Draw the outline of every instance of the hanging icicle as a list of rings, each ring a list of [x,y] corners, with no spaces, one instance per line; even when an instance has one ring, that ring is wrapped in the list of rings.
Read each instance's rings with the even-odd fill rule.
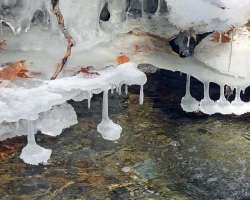
[[[22,150],[20,157],[25,162],[29,164],[36,165],[41,164],[39,163],[46,164],[51,156],[52,150],[43,148],[36,143],[35,136],[37,130],[33,121],[27,121],[27,144]]]
[[[139,100],[141,106],[144,102],[144,89],[142,84],[140,87],[140,98],[139,96],[140,99]]]
[[[98,132],[101,133],[101,134],[104,139],[114,141],[119,139],[121,135],[122,129],[120,125],[116,124],[109,118],[108,109],[108,90],[105,90],[103,93],[103,101],[102,116],[102,120],[101,122],[97,127]]]
[[[181,103],[181,107],[182,107],[184,111],[189,112],[197,112],[199,109],[199,101],[198,101],[194,98],[191,96],[190,89],[190,77],[191,79],[190,75],[187,75],[186,86],[186,93],[184,97],[182,98]]]

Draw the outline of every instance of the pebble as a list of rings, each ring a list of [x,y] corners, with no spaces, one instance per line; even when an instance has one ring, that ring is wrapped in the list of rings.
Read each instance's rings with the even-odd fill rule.
[[[123,167],[121,170],[122,172],[127,173],[131,172],[131,168],[129,167]]]

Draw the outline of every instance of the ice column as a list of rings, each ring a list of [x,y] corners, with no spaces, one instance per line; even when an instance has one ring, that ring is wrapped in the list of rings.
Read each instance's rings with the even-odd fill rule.
[[[52,152],[52,150],[48,149],[46,149],[38,145],[35,140],[35,135],[37,131],[36,126],[35,128],[35,123],[31,121],[27,121],[27,144],[22,150],[20,157],[24,162],[29,164],[36,165],[37,165],[41,163],[46,164],[50,157]]]
[[[103,106],[102,115],[102,119],[101,123],[97,126],[97,131],[101,134],[104,139],[114,141],[119,139],[122,131],[122,129],[120,125],[116,124],[110,119],[109,120],[108,111],[108,90],[104,90],[103,95]]]
[[[187,75],[186,86],[186,93],[184,97],[182,98],[181,103],[181,107],[182,107],[184,111],[189,112],[197,112],[199,109],[199,103],[196,99],[191,96],[190,91],[190,75]]]
[[[202,112],[210,115],[215,113],[219,110],[216,109],[216,105],[214,101],[210,99],[209,92],[209,88],[210,84],[209,82],[205,82],[204,85],[204,98],[201,100],[200,105],[200,109]]]
[[[143,85],[141,85],[140,88],[140,99],[139,100],[141,106],[144,102],[144,92]]]
[[[88,109],[90,109],[91,105],[92,92],[90,90],[88,93]]]
[[[220,99],[217,101],[216,101],[218,112],[222,114],[230,114],[231,112],[231,107],[230,102],[226,100],[225,96],[225,92],[224,89],[225,89],[224,85],[220,85]]]
[[[246,106],[248,105],[242,101],[240,96],[241,94],[242,89],[240,87],[236,87],[236,89],[235,100],[231,103],[232,109],[232,113],[237,115],[241,115],[247,112],[247,110],[248,110]]]
[[[109,0],[109,8],[111,16],[110,20],[112,24],[116,26],[118,25],[118,26],[125,20],[126,4],[126,0],[122,0],[116,1],[118,0]]]

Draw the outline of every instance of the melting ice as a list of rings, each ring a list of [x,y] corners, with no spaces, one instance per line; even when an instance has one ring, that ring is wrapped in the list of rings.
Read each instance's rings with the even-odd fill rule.
[[[21,60],[25,60],[31,73],[32,79],[18,79],[14,81],[3,81],[0,90],[0,136],[1,140],[19,135],[27,135],[28,144],[22,151],[21,158],[26,162],[32,164],[47,163],[50,157],[51,151],[36,144],[35,135],[38,130],[45,134],[53,136],[59,135],[64,129],[78,122],[73,108],[65,102],[71,99],[77,101],[88,100],[88,106],[91,110],[91,99],[93,95],[103,93],[103,108],[102,119],[97,129],[104,139],[113,140],[119,139],[122,131],[121,127],[109,118],[108,107],[108,95],[115,90],[120,94],[123,85],[127,95],[129,85],[138,85],[140,97],[139,101],[142,105],[144,96],[143,86],[146,82],[146,75],[137,68],[137,64],[144,63],[151,64],[159,68],[175,71],[180,71],[187,74],[186,95],[182,98],[181,107],[188,112],[194,112],[201,111],[208,114],[220,113],[225,114],[242,114],[250,111],[250,103],[243,103],[240,97],[241,92],[250,85],[248,68],[250,47],[250,37],[249,27],[245,26],[250,17],[249,8],[250,4],[249,0],[239,3],[235,0],[225,1],[203,0],[182,1],[170,0],[95,0],[91,1],[65,0],[2,0],[0,4],[0,40],[6,40],[7,49],[0,52],[0,64]],[[175,54],[168,43],[184,30],[194,34],[216,31],[225,32],[231,29],[231,24],[236,27],[229,35],[231,41],[227,43],[213,43],[214,37],[212,33],[195,48],[194,56],[184,59]],[[198,79],[204,83],[204,98],[200,102],[193,98],[190,91],[191,77]],[[217,101],[211,100],[209,94],[209,85],[213,82],[219,84],[221,89],[221,98]],[[236,89],[236,99],[229,104],[224,95],[224,88],[225,84]],[[60,63],[64,67],[56,80],[50,80]],[[121,63],[116,61],[121,54],[129,58],[129,62]],[[87,66],[91,66],[91,74],[78,72]],[[69,50],[69,38],[64,35],[72,37],[75,45]],[[60,12],[54,10],[55,4],[59,6]],[[190,45],[190,37],[187,37],[187,49]],[[62,15],[64,20],[58,21]],[[37,101],[29,97],[36,97]],[[60,27],[63,23],[64,27]]]

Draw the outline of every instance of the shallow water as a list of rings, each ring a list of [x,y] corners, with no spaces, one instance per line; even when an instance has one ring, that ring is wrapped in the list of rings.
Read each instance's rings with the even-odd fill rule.
[[[0,143],[0,199],[76,199],[103,200],[107,199],[122,200],[133,199],[207,200],[227,200],[250,199],[250,171],[249,167],[250,157],[250,126],[248,122],[250,117],[246,115],[241,117],[216,115],[209,117],[200,113],[194,114],[187,114],[182,111],[180,105],[181,98],[185,93],[185,76],[178,73],[161,71],[149,76],[149,80],[145,88],[145,103],[141,107],[138,102],[139,87],[130,88],[128,97],[114,95],[110,96],[110,112],[112,119],[123,127],[123,133],[121,139],[117,142],[104,141],[95,129],[100,120],[102,96],[95,96],[90,110],[87,109],[87,102],[71,103],[76,109],[79,119],[79,124],[67,130],[60,136],[54,138],[38,134],[37,140],[42,146],[54,150],[48,166],[30,166],[22,162],[19,158],[20,151],[26,142],[25,137],[16,138]],[[202,97],[202,84],[192,79],[192,94],[198,98]],[[215,99],[218,95],[218,89],[215,85],[212,94]]]

